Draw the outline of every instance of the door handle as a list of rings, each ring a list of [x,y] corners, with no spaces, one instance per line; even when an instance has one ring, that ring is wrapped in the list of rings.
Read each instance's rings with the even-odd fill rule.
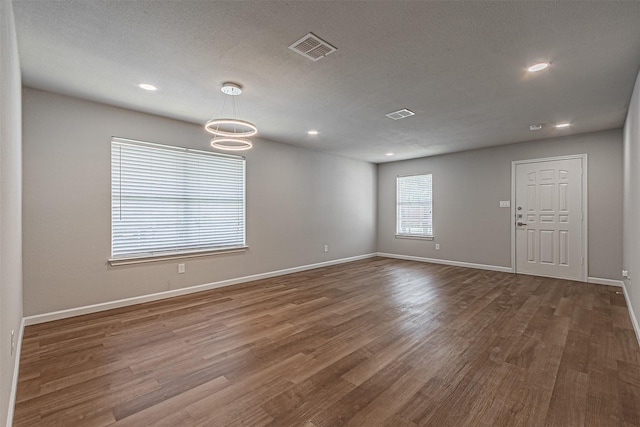
[[[517,226],[526,226],[527,224],[521,222],[517,222]]]

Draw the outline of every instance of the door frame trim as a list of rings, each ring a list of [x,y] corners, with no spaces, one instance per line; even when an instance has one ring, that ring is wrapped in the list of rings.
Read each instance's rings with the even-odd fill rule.
[[[581,154],[552,157],[512,161],[511,174],[511,213],[510,217],[511,243],[511,266],[513,273],[517,273],[516,264],[516,228],[515,224],[516,214],[516,166],[521,164],[536,163],[549,161],[578,159],[582,160],[582,211],[583,215],[582,226],[582,254],[584,261],[582,267],[582,277],[580,280],[586,282],[588,278],[588,178],[588,155],[585,153]]]

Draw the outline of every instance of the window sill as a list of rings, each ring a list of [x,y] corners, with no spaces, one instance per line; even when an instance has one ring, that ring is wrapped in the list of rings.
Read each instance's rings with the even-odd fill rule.
[[[399,234],[395,235],[395,238],[402,239],[408,239],[425,240],[430,241],[434,240],[434,236],[428,236],[408,235],[397,235]]]
[[[242,253],[248,251],[248,246],[239,246],[241,247],[236,247],[198,251],[184,252],[178,252],[137,256],[114,258],[108,260],[109,265],[113,267],[120,266],[169,260],[195,258],[205,256],[238,253]]]

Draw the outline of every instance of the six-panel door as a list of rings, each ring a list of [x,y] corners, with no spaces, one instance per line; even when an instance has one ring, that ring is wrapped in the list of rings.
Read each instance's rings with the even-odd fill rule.
[[[516,164],[515,170],[516,176],[515,224],[516,230],[516,273],[528,274],[577,280],[585,280],[583,269],[583,246],[582,223],[583,219],[582,204],[583,191],[582,178],[582,158]]]

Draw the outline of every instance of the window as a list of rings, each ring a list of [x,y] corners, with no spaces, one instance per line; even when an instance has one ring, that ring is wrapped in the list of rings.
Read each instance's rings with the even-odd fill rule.
[[[187,254],[201,255],[215,251],[245,249],[245,158],[156,144],[113,138],[111,146],[112,206],[112,250],[110,264],[118,265],[122,259],[151,259],[181,257]]]
[[[421,175],[397,176],[397,200],[396,235],[400,237],[414,237],[433,238],[432,205],[432,174],[419,174]]]

